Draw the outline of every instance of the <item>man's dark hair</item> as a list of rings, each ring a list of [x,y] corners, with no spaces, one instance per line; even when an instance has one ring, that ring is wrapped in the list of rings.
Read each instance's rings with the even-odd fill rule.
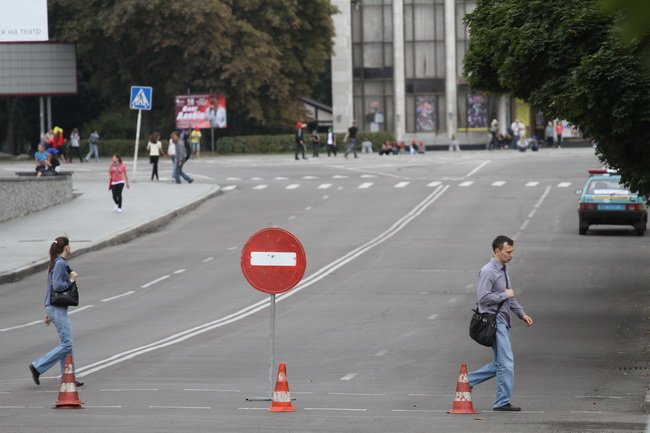
[[[493,240],[492,245],[492,250],[495,251],[498,249],[503,249],[504,245],[505,244],[512,245],[510,246],[514,245],[514,241],[510,238],[504,235],[499,235]]]

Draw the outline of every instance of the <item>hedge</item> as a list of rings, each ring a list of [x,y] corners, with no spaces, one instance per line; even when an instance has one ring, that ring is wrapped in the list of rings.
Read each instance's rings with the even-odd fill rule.
[[[217,140],[216,145],[216,152],[222,154],[240,154],[247,153],[251,154],[260,153],[276,153],[293,152],[295,148],[295,140],[293,134],[284,134],[282,135],[261,135],[239,136],[222,137]],[[373,145],[373,151],[378,151],[384,141],[394,141],[393,134],[386,132],[359,132],[357,135],[357,145],[359,149],[362,141],[371,141]],[[338,149],[345,149],[345,145],[343,142],[344,133],[336,133],[336,140]],[[308,149],[311,147],[310,133],[305,133],[305,143]],[[319,134],[320,137],[321,147],[325,147],[327,134]]]

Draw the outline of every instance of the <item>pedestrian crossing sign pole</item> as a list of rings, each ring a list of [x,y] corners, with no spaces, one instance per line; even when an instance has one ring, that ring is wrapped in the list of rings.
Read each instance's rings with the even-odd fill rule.
[[[135,182],[137,167],[137,161],[141,123],[141,118],[142,110],[151,110],[152,104],[152,87],[138,86],[131,86],[130,97],[130,109],[138,110],[138,114],[136,132],[132,180]]]

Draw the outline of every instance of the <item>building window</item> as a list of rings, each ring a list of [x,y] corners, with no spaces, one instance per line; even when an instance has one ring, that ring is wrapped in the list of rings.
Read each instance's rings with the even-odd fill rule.
[[[354,91],[354,116],[361,130],[374,131],[392,130],[394,126],[392,114],[393,58],[393,49],[392,0],[367,0],[351,4],[352,20],[352,36]]]
[[[439,113],[446,112],[439,110],[441,97],[444,97],[445,59],[445,48],[444,7],[443,0],[406,0],[404,6],[404,37],[405,43],[404,50],[406,89],[406,132],[437,132],[447,125],[442,120]]]

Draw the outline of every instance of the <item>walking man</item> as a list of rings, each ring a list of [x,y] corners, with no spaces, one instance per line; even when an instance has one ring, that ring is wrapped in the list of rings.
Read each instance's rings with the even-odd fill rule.
[[[304,137],[303,126],[301,122],[297,122],[296,126],[295,139],[295,160],[299,160],[298,154],[302,152],[302,159],[304,160],[308,159],[305,156],[305,148]]]
[[[499,234],[492,242],[493,258],[479,271],[477,286],[478,310],[482,312],[497,313],[497,330],[495,342],[492,346],[495,360],[468,374],[468,381],[471,388],[496,376],[496,399],[493,405],[493,411],[521,411],[520,407],[515,406],[511,403],[514,386],[514,360],[510,337],[511,320],[510,311],[514,312],[528,326],[533,325],[533,319],[525,313],[524,309],[517,300],[506,270],[506,264],[512,260],[514,253],[514,241],[508,237]]]
[[[90,149],[84,160],[85,160],[87,163],[94,153],[96,161],[99,162],[98,148],[100,137],[96,130],[92,130],[92,131],[89,137],[89,147]]]
[[[346,151],[343,156],[347,159],[348,153],[353,153],[355,158],[357,158],[356,147],[356,136],[358,129],[356,121],[353,121],[352,126],[348,130],[345,135],[343,141],[349,143]]]

